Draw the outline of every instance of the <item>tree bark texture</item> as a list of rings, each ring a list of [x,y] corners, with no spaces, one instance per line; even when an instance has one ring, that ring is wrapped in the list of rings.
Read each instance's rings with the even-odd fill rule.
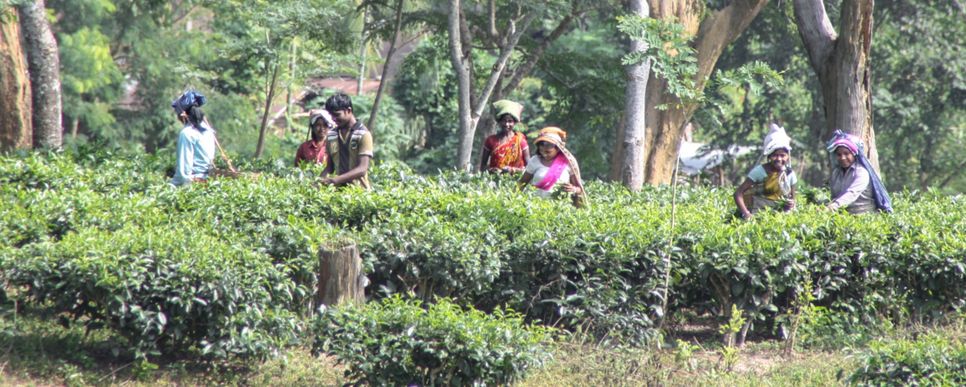
[[[27,65],[21,44],[20,28],[16,18],[18,12],[12,7],[0,8],[0,15],[4,16],[0,21],[0,150],[30,148],[32,144],[31,105],[31,97],[29,76],[27,72]]]
[[[471,76],[468,58],[464,53],[460,24],[461,0],[451,0],[448,19],[448,27],[452,65],[458,81],[458,106],[460,137],[457,161],[459,169],[468,170],[473,137],[475,130],[470,131],[470,127],[475,129],[477,122],[471,116]]]
[[[353,244],[335,249],[321,248],[319,254],[320,259],[318,288],[316,295],[317,304],[333,306],[348,302],[361,304],[365,302],[364,288],[367,281],[364,276],[362,262],[357,246]]]
[[[874,0],[842,1],[839,34],[835,31],[827,14],[822,0],[794,0],[794,8],[797,25],[812,67],[818,77],[821,88],[826,126],[822,138],[827,140],[836,128],[863,139],[866,145],[866,154],[875,169],[879,170],[872,116],[871,65],[870,60],[872,36]]]
[[[45,4],[43,0],[37,0],[20,6],[20,23],[25,40],[26,52],[32,90],[32,108],[33,142],[34,148],[50,148],[57,149],[62,146],[63,140],[61,82],[60,84],[58,46],[46,16]]]
[[[644,148],[646,129],[646,118],[647,106],[646,102],[647,92],[647,86],[651,65],[649,60],[644,62],[625,66],[625,73],[627,80],[625,92],[625,112],[622,120],[623,130],[623,158],[620,173],[621,182],[630,190],[636,192],[642,188],[644,181],[644,163],[645,159]],[[644,18],[649,17],[650,10],[646,0],[631,0],[628,4],[628,12]],[[636,40],[630,40],[628,50],[630,52],[644,52],[648,48],[646,43]]]
[[[695,36],[692,43],[697,59],[698,70],[694,77],[696,88],[701,91],[725,48],[737,39],[769,0],[733,0],[729,5],[702,18],[705,13],[704,1],[698,0],[669,1],[665,0],[649,0],[651,17],[661,19],[673,19],[684,25],[685,33]],[[646,106],[647,111],[644,149],[645,159],[644,182],[653,185],[670,183],[676,162],[685,124],[689,121],[698,106],[693,103],[684,104],[676,97],[666,92],[667,87],[666,82],[651,74],[648,80]],[[661,105],[670,106],[665,110],[658,110]]]

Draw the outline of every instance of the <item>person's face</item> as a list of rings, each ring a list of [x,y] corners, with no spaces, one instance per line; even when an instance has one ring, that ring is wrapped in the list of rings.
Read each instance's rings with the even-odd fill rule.
[[[517,122],[518,121],[509,114],[505,114],[499,118],[499,127],[503,130],[508,131],[512,131]]]
[[[559,152],[558,148],[552,143],[546,141],[542,141],[537,144],[538,146],[538,151],[542,158],[546,160],[550,160],[556,157]]]
[[[189,120],[186,112],[180,112],[177,117],[178,119],[182,124],[186,124]]]
[[[323,140],[328,128],[325,125],[322,119],[318,119],[313,126],[312,135],[312,139],[317,142]]]
[[[783,149],[778,149],[771,153],[768,157],[768,159],[772,166],[779,170],[783,169],[788,164],[789,160],[789,154],[787,150]]]
[[[329,111],[332,117],[336,124],[340,128],[345,128],[350,126],[352,122],[352,108],[347,109],[334,111]]]
[[[841,147],[836,148],[834,152],[836,160],[838,161],[840,167],[844,169],[851,167],[855,160],[855,157],[853,153],[845,147],[839,146]]]

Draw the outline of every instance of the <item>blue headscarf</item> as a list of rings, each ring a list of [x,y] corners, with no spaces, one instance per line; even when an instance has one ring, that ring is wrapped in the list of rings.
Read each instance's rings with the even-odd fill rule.
[[[840,130],[835,130],[833,137],[827,142],[827,149],[830,153],[834,153],[836,148],[840,147],[844,147],[854,154],[857,162],[869,172],[870,180],[874,190],[876,207],[880,210],[889,213],[893,211],[890,197],[884,185],[866,157],[864,153],[864,143],[858,138],[852,135],[845,133]]]
[[[193,106],[203,106],[206,102],[206,98],[201,94],[193,90],[189,90],[173,101],[171,105],[174,109],[177,115],[187,111]]]

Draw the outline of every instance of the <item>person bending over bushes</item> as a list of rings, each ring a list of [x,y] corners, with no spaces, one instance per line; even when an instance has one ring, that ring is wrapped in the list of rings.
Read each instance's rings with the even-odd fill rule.
[[[194,91],[188,91],[172,102],[172,106],[178,119],[184,126],[180,132],[177,145],[177,154],[175,172],[170,184],[180,186],[196,182],[203,182],[207,180],[209,172],[214,166],[213,160],[216,148],[216,141],[214,131],[205,119],[205,115],[200,107],[207,101],[203,95]]]
[[[765,208],[780,209],[786,211],[794,210],[795,204],[794,197],[797,178],[790,165],[791,138],[787,134],[783,128],[773,123],[770,127],[770,131],[763,141],[763,156],[767,156],[767,162],[756,166],[748,173],[746,178],[736,190],[734,194],[734,198],[739,215],[745,219],[750,219],[752,214]],[[746,202],[751,199],[750,207]]]
[[[565,146],[566,132],[556,127],[547,127],[540,130],[539,136],[535,142],[537,146],[537,154],[529,160],[524,174],[517,185],[521,189],[529,184],[535,186],[538,197],[549,198],[558,196],[561,191],[569,193],[575,207],[584,207],[588,204],[577,161]]]
[[[844,207],[849,214],[861,214],[877,210],[887,212],[892,212],[891,200],[883,184],[864,155],[864,146],[862,141],[856,137],[836,130],[832,138],[828,143],[827,148],[833,159],[833,166],[829,186],[833,200],[825,207],[832,212]]]

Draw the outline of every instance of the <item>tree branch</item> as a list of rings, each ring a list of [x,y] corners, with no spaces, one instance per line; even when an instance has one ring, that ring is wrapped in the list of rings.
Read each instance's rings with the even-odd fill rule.
[[[700,87],[713,70],[718,59],[726,47],[736,40],[760,12],[763,7],[767,4],[768,0],[741,0],[733,2],[725,8],[718,10],[701,22],[694,47],[696,52],[699,69],[697,75],[696,84]]]
[[[504,70],[508,60],[523,33],[527,30],[532,21],[536,18],[537,13],[531,13],[524,18],[521,28],[516,29],[516,22],[511,22],[506,32],[508,33],[507,43],[501,49],[501,53],[497,61],[494,66],[488,81],[477,100],[476,106],[473,110],[473,117],[477,117],[481,116],[490,95],[496,86]]]
[[[527,61],[516,69],[511,78],[501,90],[501,94],[506,95],[516,88],[525,76],[529,75],[548,47],[561,36],[568,31],[574,19],[584,14],[586,10],[577,11],[575,10],[561,21],[548,37],[542,40],[535,50],[527,57]]]
[[[827,15],[823,0],[794,0],[794,11],[799,32],[806,47],[813,68],[821,68],[831,54],[837,35]]]

